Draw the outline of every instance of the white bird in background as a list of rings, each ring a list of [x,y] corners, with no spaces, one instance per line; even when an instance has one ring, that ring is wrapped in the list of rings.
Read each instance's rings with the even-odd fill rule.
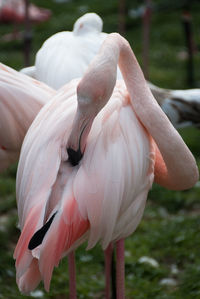
[[[107,34],[102,33],[102,29],[103,23],[101,18],[95,13],[87,13],[77,20],[74,25],[72,33],[69,31],[65,31],[57,33],[46,40],[36,55],[35,66],[22,69],[21,72],[36,78],[36,79],[44,82],[53,88],[58,89],[71,80],[75,78],[82,77],[88,66],[91,61],[98,52],[101,45]]]
[[[60,259],[80,245],[83,241],[88,240],[88,250],[100,242],[104,251],[111,242],[116,242],[117,252],[117,299],[124,299],[124,263],[123,240],[135,230],[141,219],[143,213],[148,192],[154,180],[164,187],[175,190],[182,190],[192,187],[198,179],[198,170],[194,158],[182,139],[158,105],[148,87],[138,63],[127,41],[118,34],[111,34],[106,39],[100,51],[81,80],[76,79],[65,85],[41,110],[28,131],[22,147],[17,175],[17,194],[19,221],[22,232],[15,250],[17,282],[21,291],[27,293],[36,288],[40,280],[44,281],[45,289],[49,290],[53,268],[59,264]],[[118,61],[124,80],[116,81],[116,74]],[[76,289],[71,288],[71,298],[76,298]],[[105,298],[109,298],[108,291]]]
[[[5,65],[0,63],[0,173],[8,167],[8,166],[17,161],[23,140],[28,129],[35,117],[44,104],[54,95],[55,91],[45,84],[22,74]]]
[[[101,18],[96,13],[87,13],[80,18],[75,22],[73,32],[69,32],[67,31],[58,33],[46,40],[41,48],[36,55],[35,66],[24,69],[21,71],[44,82],[54,88],[57,89],[74,78],[82,77],[88,66],[91,61],[97,53],[107,34],[102,32],[103,22]],[[176,128],[191,126],[200,127],[200,89],[176,90],[162,89],[150,83],[149,86],[159,104]],[[117,79],[123,78],[119,70],[118,69]]]
[[[161,107],[172,123],[176,128],[181,128],[191,126],[195,127],[200,128],[200,89],[199,89],[173,90],[160,88],[156,86],[149,82],[148,83],[150,88],[154,96]]]

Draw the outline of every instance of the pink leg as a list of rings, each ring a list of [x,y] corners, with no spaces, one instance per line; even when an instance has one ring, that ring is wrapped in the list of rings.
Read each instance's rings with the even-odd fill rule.
[[[116,287],[117,299],[125,299],[125,280],[124,275],[125,277],[124,257],[124,239],[122,239],[116,242],[116,280]]]
[[[110,289],[111,283],[111,267],[112,259],[113,249],[113,245],[111,242],[110,244],[104,252],[105,260],[105,281],[106,285],[105,292],[105,297],[106,299],[110,299],[111,295],[111,287]]]
[[[69,292],[70,296],[69,294],[70,299],[77,299],[76,288],[76,273],[75,258],[75,254],[73,250],[68,256],[69,273]]]

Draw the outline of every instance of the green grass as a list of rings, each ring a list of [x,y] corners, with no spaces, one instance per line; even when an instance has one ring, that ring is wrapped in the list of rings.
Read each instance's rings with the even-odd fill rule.
[[[126,240],[126,298],[149,299],[183,299],[200,298],[200,258],[199,254],[200,244],[199,232],[200,228],[200,189],[199,185],[187,191],[181,192],[172,192],[155,185],[150,192],[143,219],[135,233]],[[178,54],[185,49],[184,38],[181,25],[181,10],[155,12],[152,18],[150,52],[150,80],[154,83],[167,88],[183,88],[188,87],[186,80],[185,60],[180,59]],[[15,199],[15,184],[16,166],[14,166],[0,176],[0,299],[30,298],[19,293],[15,281],[15,270],[12,256],[19,234],[17,227],[17,215]],[[117,1],[78,0],[56,5],[52,0],[38,0],[33,3],[52,9],[53,13],[51,20],[45,23],[33,27],[32,64],[36,52],[46,38],[58,31],[72,29],[74,21],[86,11],[94,11],[104,18],[104,31],[109,32],[117,31],[118,27],[117,13],[118,13]],[[103,254],[99,245],[90,251],[85,251],[85,243],[76,251],[77,263],[77,282],[78,298],[104,298],[104,279]],[[65,257],[60,263],[59,267],[54,270],[50,293],[45,293],[42,283],[38,288],[42,293],[45,299],[49,298],[60,299],[68,298],[69,293],[68,284],[67,261]],[[0,61],[17,69],[23,68],[23,43],[19,41],[7,43],[0,42]],[[126,36],[141,63],[142,58],[141,20],[128,17]],[[200,130],[190,128],[179,131],[195,156],[200,167],[200,149],[199,145]],[[192,9],[195,39],[198,46],[200,42],[199,32],[200,24],[199,12],[200,6],[196,1]],[[199,51],[195,56],[195,72],[196,86],[200,85],[200,56]],[[138,261],[143,256],[147,256],[155,259],[159,263],[157,268]],[[12,25],[0,25],[0,35],[11,32]],[[166,278],[174,279],[176,285],[168,286],[162,285],[161,281]],[[139,1],[126,1],[129,9],[134,7],[134,3],[138,6]],[[171,271],[175,267],[178,271]]]

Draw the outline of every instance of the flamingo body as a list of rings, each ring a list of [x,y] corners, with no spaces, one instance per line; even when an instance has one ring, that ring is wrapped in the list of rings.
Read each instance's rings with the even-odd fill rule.
[[[27,293],[34,289],[42,278],[48,291],[54,266],[58,266],[60,259],[86,240],[88,241],[88,250],[100,242],[104,250],[113,241],[122,246],[118,247],[118,258],[122,256],[123,246],[123,239],[132,233],[136,228],[142,216],[148,192],[154,179],[158,183],[170,189],[181,190],[192,187],[198,179],[198,171],[194,158],[155,100],[144,78],[143,74],[127,41],[117,34],[111,34],[104,43],[100,51],[81,80],[74,80],[64,86],[41,110],[27,133],[22,148],[17,175],[17,196],[19,216],[19,221],[22,232],[14,254],[16,260],[17,282],[21,291]],[[124,298],[124,286],[120,272],[121,265],[118,269],[118,298]],[[123,75],[124,81],[116,81],[118,62]]]
[[[30,251],[23,245],[31,240],[34,231],[36,231],[56,213],[52,223],[42,243],[37,250],[38,264],[40,275],[44,280],[46,288],[48,289],[52,270],[54,266],[58,264],[60,258],[74,248],[87,238],[88,242],[88,248],[92,248],[99,240],[104,250],[111,241],[115,241],[132,233],[136,228],[142,216],[148,192],[153,182],[154,149],[152,140],[135,115],[123,81],[117,83],[112,96],[109,102],[95,120],[91,129],[83,158],[78,166],[74,167],[67,161],[66,147],[77,106],[76,97],[76,87],[79,81],[75,80],[64,87],[59,92],[38,114],[24,141],[17,177],[17,191],[20,226],[23,231],[15,252],[18,281],[21,290],[26,292],[32,290],[33,285],[25,286],[29,272],[35,270],[34,250]],[[55,251],[54,257],[46,269],[46,257],[50,256]],[[45,165],[48,160],[48,167],[40,167],[40,160]],[[57,241],[52,243],[52,236],[58,236]],[[29,227],[28,222],[32,223],[33,218],[35,227]],[[34,261],[34,266],[27,266]]]
[[[4,170],[12,163],[17,161],[24,137],[28,129],[36,115],[42,107],[54,93],[52,89],[44,84],[26,76],[0,63],[0,172]]]

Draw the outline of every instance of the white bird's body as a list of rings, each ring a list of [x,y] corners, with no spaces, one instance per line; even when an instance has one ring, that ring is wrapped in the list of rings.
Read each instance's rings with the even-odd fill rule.
[[[154,96],[163,110],[169,118],[173,125],[177,128],[181,128],[191,126],[200,128],[200,89],[199,89],[173,90],[160,88],[156,86],[149,82],[149,86]]]
[[[75,78],[82,77],[84,73],[87,69],[89,64],[98,52],[101,45],[107,34],[102,33],[102,29],[103,23],[100,17],[94,13],[87,13],[76,21],[72,32],[68,31],[59,32],[47,39],[37,53],[35,61],[35,66],[23,69],[22,72],[34,77],[38,80],[44,82],[53,88],[58,89],[71,80]]]

